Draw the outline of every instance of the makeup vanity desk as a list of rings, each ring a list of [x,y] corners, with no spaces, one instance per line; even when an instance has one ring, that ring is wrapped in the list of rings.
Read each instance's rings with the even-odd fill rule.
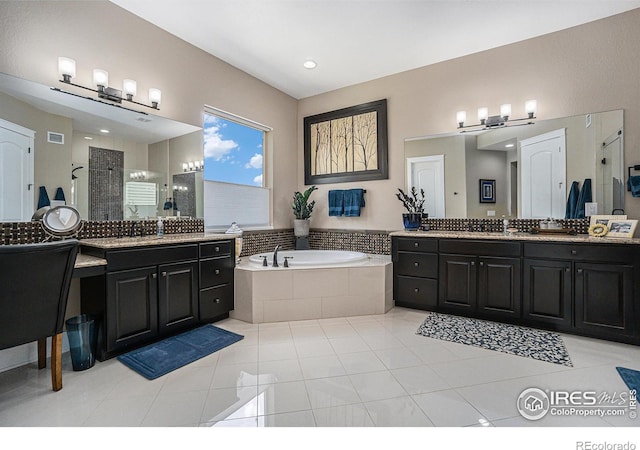
[[[535,235],[527,233],[506,234],[491,232],[415,231],[390,232],[393,267],[393,289],[395,305],[479,318],[640,345],[640,239],[593,237],[586,235]]]
[[[76,260],[74,277],[80,278],[81,292],[81,312],[97,316],[99,325],[97,359],[105,360],[132,349],[203,324],[213,322],[225,318],[234,307],[234,293],[233,274],[235,266],[235,238],[224,234],[188,233],[157,236],[90,239],[79,240],[80,251]]]

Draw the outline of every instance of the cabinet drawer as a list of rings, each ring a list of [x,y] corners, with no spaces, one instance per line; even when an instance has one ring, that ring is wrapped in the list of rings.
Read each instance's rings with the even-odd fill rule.
[[[437,252],[438,244],[437,239],[431,238],[394,238],[395,246],[395,250],[399,251],[412,252]]]
[[[214,257],[221,256],[230,255],[232,250],[233,240],[225,240],[221,241],[217,241],[209,243],[200,243],[200,258]]]
[[[225,314],[234,309],[234,291],[233,284],[229,283],[224,285],[201,290],[199,302],[200,321],[208,321]]]
[[[518,242],[492,241],[479,241],[456,239],[441,239],[439,245],[440,253],[486,256],[519,257],[521,253],[521,244]]]
[[[524,243],[524,257],[570,260],[583,260],[591,262],[607,262],[630,263],[634,261],[634,249],[637,253],[635,246],[623,246],[612,244],[603,244],[555,243]]]
[[[397,252],[397,260],[394,266],[396,269],[396,274],[400,275],[430,278],[438,278],[438,255],[434,253],[424,253],[402,252]]]
[[[163,246],[121,250],[111,250],[106,253],[107,265],[107,270],[112,271],[156,265],[192,260],[197,260],[198,254],[198,248],[196,243],[191,245]]]
[[[200,278],[200,289],[207,288],[231,282],[233,278],[233,273],[235,264],[232,258],[228,257],[222,257],[220,258],[215,258],[200,260],[199,270]]]
[[[422,278],[402,276],[398,276],[396,279],[397,284],[396,289],[395,301],[400,304],[409,304],[417,306],[433,307],[437,307],[437,297],[438,289],[437,280],[428,278]]]

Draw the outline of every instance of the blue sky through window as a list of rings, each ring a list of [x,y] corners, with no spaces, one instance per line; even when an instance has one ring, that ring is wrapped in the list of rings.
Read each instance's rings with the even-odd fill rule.
[[[263,131],[212,115],[205,113],[204,128],[204,180],[217,181],[263,187]]]

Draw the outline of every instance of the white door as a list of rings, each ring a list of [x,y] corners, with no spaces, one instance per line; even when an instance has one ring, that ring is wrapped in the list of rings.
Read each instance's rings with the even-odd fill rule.
[[[6,121],[0,120],[0,221],[9,222],[27,221],[31,219],[34,209],[33,162],[33,152],[34,132]]]
[[[524,218],[564,218],[566,209],[567,196],[566,187],[566,146],[565,129],[560,129],[521,141],[520,153],[521,157],[521,209],[519,217]]]
[[[409,191],[413,185],[419,191],[424,190],[426,199],[424,212],[431,218],[445,218],[444,167],[444,155],[430,156],[407,158],[407,188]]]

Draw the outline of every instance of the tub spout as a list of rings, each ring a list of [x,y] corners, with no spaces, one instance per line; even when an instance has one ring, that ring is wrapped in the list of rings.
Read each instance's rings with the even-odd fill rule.
[[[280,250],[280,245],[277,245],[274,250],[273,258],[272,267],[279,267],[277,259],[278,253],[279,248]]]

